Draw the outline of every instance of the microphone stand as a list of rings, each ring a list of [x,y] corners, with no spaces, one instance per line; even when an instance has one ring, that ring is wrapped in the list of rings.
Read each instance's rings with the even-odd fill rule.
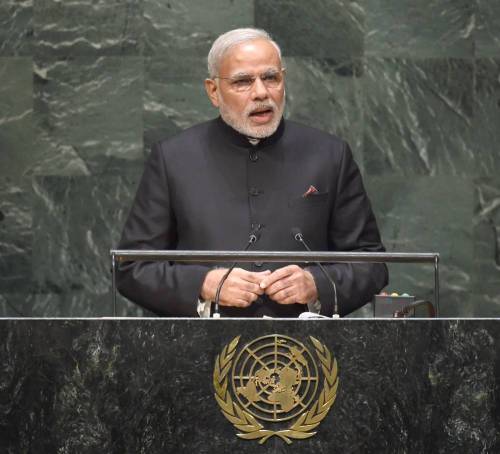
[[[338,302],[337,291],[335,283],[329,274],[324,267],[320,262],[314,262],[320,269],[325,276],[332,287],[334,294],[334,308],[332,318],[340,318],[338,311]],[[291,231],[293,236],[296,241],[300,242],[307,251],[312,252],[312,251],[306,243],[300,230],[295,226]]]
[[[227,279],[230,274],[237,264],[235,261],[231,266],[226,272],[220,281],[216,291],[214,306],[214,312],[212,316],[214,318],[220,318],[219,305],[220,298],[220,294],[222,287],[224,283]],[[249,236],[249,239],[244,251],[247,251],[253,243],[257,242],[258,238],[257,233],[260,228],[260,224],[256,229],[253,230]]]

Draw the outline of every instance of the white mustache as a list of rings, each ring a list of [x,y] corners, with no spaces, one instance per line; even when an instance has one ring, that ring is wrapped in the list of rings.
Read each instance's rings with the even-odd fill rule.
[[[276,106],[275,104],[271,102],[272,103],[263,103],[255,104],[247,108],[245,113],[247,116],[257,111],[266,110],[270,109],[274,112],[276,110]]]

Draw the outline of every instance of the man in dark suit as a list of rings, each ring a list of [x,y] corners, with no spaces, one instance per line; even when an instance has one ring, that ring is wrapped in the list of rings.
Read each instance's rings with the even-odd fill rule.
[[[298,226],[313,250],[354,251],[383,251],[377,225],[357,167],[347,144],[335,136],[283,119],[285,99],[285,74],[278,45],[263,30],[237,29],[220,36],[214,43],[208,57],[209,78],[204,83],[210,102],[219,109],[220,117],[193,127],[174,137],[154,145],[149,158],[119,245],[121,249],[241,250],[247,242],[250,230],[259,229],[260,238],[253,248],[263,250],[302,250],[289,231]],[[223,316],[272,316],[295,317],[307,309],[331,316],[333,312],[333,292],[331,284],[315,265],[306,266],[255,263],[233,270],[221,291],[220,303]],[[214,268],[204,264],[176,264],[153,262],[134,262],[119,266],[118,289],[127,298],[161,315],[189,316],[208,315],[219,283],[229,264]],[[369,301],[387,282],[387,268],[380,264],[331,264],[326,267],[337,286],[340,314],[345,315]]]

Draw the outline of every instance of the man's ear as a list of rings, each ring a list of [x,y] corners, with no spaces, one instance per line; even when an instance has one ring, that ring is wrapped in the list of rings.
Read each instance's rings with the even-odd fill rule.
[[[218,97],[217,92],[218,88],[216,82],[212,79],[206,79],[204,83],[208,98],[209,98],[211,102],[215,107],[219,107]]]

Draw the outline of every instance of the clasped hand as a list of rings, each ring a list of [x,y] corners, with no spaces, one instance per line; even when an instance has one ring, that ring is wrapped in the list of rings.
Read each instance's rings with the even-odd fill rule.
[[[273,300],[280,304],[305,304],[316,301],[318,297],[316,285],[312,274],[296,265],[289,265],[272,272],[268,270],[260,272],[253,272],[238,268],[233,269],[221,289],[219,304],[223,306],[248,307],[261,295],[266,294]],[[227,269],[216,269],[208,272],[201,289],[201,298],[206,301],[214,301],[217,288]]]

